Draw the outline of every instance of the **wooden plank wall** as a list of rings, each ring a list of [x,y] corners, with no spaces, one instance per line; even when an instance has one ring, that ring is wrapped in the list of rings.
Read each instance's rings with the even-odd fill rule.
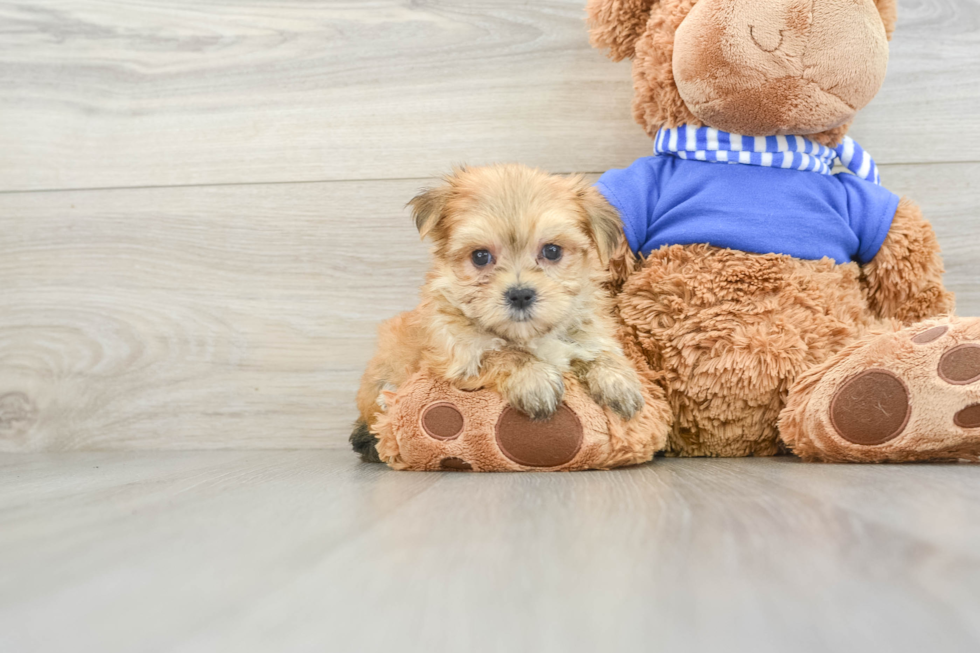
[[[522,161],[557,172],[598,173],[647,154],[651,144],[631,119],[629,65],[612,63],[588,46],[581,0],[462,1],[322,0],[284,3],[242,0],[36,0],[0,3],[0,450],[342,447],[354,414],[352,397],[379,320],[412,306],[427,259],[403,207],[416,190],[456,162]],[[885,87],[851,132],[879,161],[886,186],[918,199],[939,231],[962,315],[980,312],[980,5],[976,0],[900,0],[900,21]]]

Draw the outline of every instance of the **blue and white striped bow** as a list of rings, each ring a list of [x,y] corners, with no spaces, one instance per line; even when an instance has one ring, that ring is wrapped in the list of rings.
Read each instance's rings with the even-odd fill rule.
[[[880,178],[877,166],[869,154],[850,137],[846,137],[835,150],[799,136],[779,136],[757,137],[732,134],[708,127],[697,128],[684,125],[675,128],[661,128],[655,139],[654,152],[688,159],[712,162],[734,163],[810,171],[831,175],[835,161],[839,160],[843,166],[860,178],[880,185]]]

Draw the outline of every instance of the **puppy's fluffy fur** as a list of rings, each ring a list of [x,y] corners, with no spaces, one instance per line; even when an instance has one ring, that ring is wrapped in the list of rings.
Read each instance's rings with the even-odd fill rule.
[[[379,330],[379,349],[365,372],[357,400],[363,423],[372,424],[375,414],[385,408],[382,390],[397,388],[424,365],[463,389],[494,388],[510,403],[536,420],[547,418],[562,404],[564,373],[574,371],[596,400],[628,420],[643,404],[638,377],[615,339],[609,295],[605,289],[607,260],[623,236],[619,216],[593,187],[580,178],[555,176],[515,164],[455,170],[442,186],[422,192],[410,202],[421,237],[432,239],[434,263],[423,287],[421,305],[384,323]]]

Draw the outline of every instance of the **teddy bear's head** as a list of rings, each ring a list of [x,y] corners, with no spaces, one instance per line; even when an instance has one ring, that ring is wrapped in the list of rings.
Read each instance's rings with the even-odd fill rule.
[[[884,80],[888,56],[888,44],[896,18],[895,0],[589,0],[588,11],[593,46],[607,49],[612,60],[633,59],[634,116],[652,138],[659,128],[689,124],[752,136],[804,135],[825,145],[837,145],[856,113],[872,99]]]

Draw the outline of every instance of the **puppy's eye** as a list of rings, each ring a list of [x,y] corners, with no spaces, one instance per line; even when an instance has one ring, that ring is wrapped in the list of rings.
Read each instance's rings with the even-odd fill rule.
[[[492,255],[488,250],[482,249],[473,252],[471,257],[473,264],[477,267],[484,267],[492,261]]]
[[[560,246],[553,244],[546,244],[541,251],[541,255],[547,260],[552,261],[556,261],[560,259],[562,255],[562,249]]]

